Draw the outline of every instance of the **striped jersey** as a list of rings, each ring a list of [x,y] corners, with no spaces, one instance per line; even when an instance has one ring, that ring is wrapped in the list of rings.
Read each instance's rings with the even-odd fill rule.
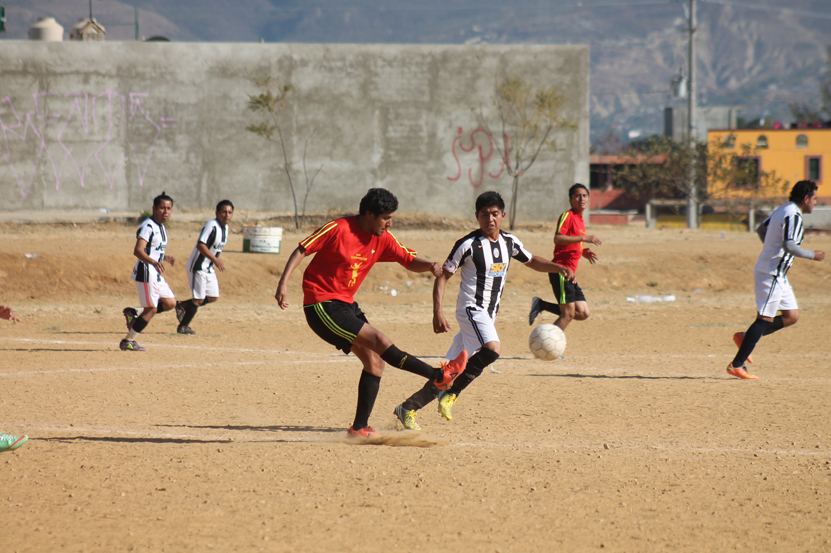
[[[579,261],[583,253],[583,242],[566,245],[555,245],[554,251],[553,262],[567,267],[576,273]],[[557,233],[564,236],[584,236],[586,233],[584,220],[582,214],[576,213],[573,209],[563,213],[558,220]]]
[[[148,218],[139,226],[136,236],[137,239],[143,239],[147,242],[144,252],[156,261],[161,262],[164,260],[165,252],[168,240],[165,227],[155,222],[152,218]],[[138,260],[134,267],[132,275],[132,279],[137,282],[159,282],[163,279],[154,266]]]
[[[785,276],[793,262],[794,256],[784,250],[784,241],[791,240],[797,245],[801,244],[804,234],[803,229],[802,212],[796,204],[790,202],[779,207],[764,221],[763,225],[767,226],[763,247],[753,271],[776,276]]]
[[[197,241],[197,247],[199,243],[206,245],[212,255],[218,258],[227,242],[228,234],[228,225],[223,226],[216,218],[203,226]],[[186,267],[189,272],[199,272],[214,273],[213,262],[202,254],[196,246],[195,246],[187,262]]]
[[[532,255],[524,247],[520,240],[511,234],[501,231],[496,241],[490,241],[478,228],[456,242],[443,266],[445,270],[455,274],[461,268],[461,278],[459,294],[457,298],[457,310],[462,310],[469,306],[476,306],[487,311],[492,318],[496,316],[505,282],[510,261],[513,258],[524,264],[531,261]]]
[[[354,303],[354,296],[373,265],[378,262],[396,262],[408,268],[416,256],[416,252],[405,247],[388,231],[379,236],[368,233],[359,227],[357,216],[350,216],[328,222],[299,243],[307,255],[315,254],[305,271],[303,279],[304,306],[331,300],[338,300],[348,303]]]

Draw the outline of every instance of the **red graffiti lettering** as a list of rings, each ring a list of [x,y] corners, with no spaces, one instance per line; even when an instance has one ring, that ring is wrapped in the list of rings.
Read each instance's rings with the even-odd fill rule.
[[[462,163],[459,158],[457,147],[465,154],[476,150],[477,154],[473,162],[477,169],[474,176],[474,167],[468,167],[468,174],[470,185],[477,190],[483,183],[486,174],[493,179],[499,178],[504,170],[504,162],[499,155],[495,156],[499,159],[499,169],[496,174],[487,171],[486,167],[496,151],[492,138],[485,130],[478,128],[470,132],[467,138],[470,146],[465,146],[463,128],[459,127],[451,145],[451,151],[457,166],[457,173],[454,177],[447,176],[448,181],[457,181],[462,175]]]

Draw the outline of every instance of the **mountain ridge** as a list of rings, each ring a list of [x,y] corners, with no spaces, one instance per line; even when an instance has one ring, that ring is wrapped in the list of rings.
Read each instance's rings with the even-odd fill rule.
[[[596,144],[611,131],[626,141],[629,131],[657,135],[663,130],[663,108],[684,103],[669,97],[669,81],[687,62],[687,23],[683,2],[634,2],[630,0],[587,0],[583,2],[519,0],[509,5],[468,0],[423,0],[417,4],[401,0],[390,0],[381,5],[367,0],[243,0],[232,2],[226,0],[136,0],[142,37],[162,35],[176,41],[266,42],[500,44],[589,44],[591,52],[591,141]],[[824,54],[831,41],[831,15],[827,0],[791,0],[786,8],[772,0],[759,0],[755,5],[725,0],[698,0],[698,96],[700,104],[745,106],[745,118],[764,117],[789,121],[789,102],[819,104],[819,76],[828,62]],[[67,29],[89,13],[87,0],[21,0],[7,4],[8,39],[25,39],[28,27],[43,16],[54,16]],[[134,40],[134,6],[118,0],[93,1],[93,15],[108,28],[108,40]]]

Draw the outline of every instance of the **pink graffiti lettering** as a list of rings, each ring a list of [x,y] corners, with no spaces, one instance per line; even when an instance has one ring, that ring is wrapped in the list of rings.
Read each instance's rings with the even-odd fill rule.
[[[179,119],[164,117],[154,118],[148,108],[150,97],[149,93],[133,92],[123,95],[110,89],[96,95],[80,92],[62,94],[51,92],[33,94],[34,110],[19,116],[11,96],[0,99],[0,129],[3,141],[0,145],[0,158],[5,161],[16,181],[21,196],[25,199],[30,195],[35,178],[39,171],[46,171],[58,191],[64,186],[77,183],[83,189],[89,183],[92,173],[101,176],[93,178],[93,182],[106,182],[109,189],[113,189],[125,163],[133,162],[139,186],[143,187],[157,142],[164,129],[177,128]]]
[[[472,167],[468,169],[468,175],[471,186],[475,189],[479,188],[483,184],[485,173],[491,178],[496,179],[500,177],[504,169],[504,162],[497,152],[497,159],[499,159],[499,170],[496,174],[486,171],[486,166],[493,156],[496,149],[491,136],[485,130],[478,128],[470,132],[468,136],[470,147],[465,147],[463,140],[464,132],[462,127],[458,127],[457,134],[454,138],[451,147],[451,151],[457,165],[458,173],[453,177],[447,176],[448,181],[457,181],[461,177],[462,171],[462,164],[456,149],[457,143],[462,152],[468,153],[476,149],[477,151],[477,158],[475,162],[478,166],[477,174],[479,178],[474,178],[474,172]],[[487,145],[487,152],[484,150]]]

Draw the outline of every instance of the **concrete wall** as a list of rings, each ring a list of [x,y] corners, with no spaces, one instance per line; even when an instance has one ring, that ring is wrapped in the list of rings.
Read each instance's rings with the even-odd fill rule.
[[[565,115],[579,125],[576,131],[560,131],[554,136],[559,151],[545,152],[522,180],[518,220],[553,220],[567,205],[566,190],[574,181],[589,183],[589,54],[586,46],[480,46],[163,43],[48,43],[5,41],[0,46],[0,190],[4,211],[105,209],[137,212],[150,206],[153,197],[165,189],[180,210],[212,209],[218,200],[230,197],[239,209],[293,212],[293,201],[278,147],[244,130],[258,119],[246,109],[248,95],[257,92],[249,77],[271,75],[295,87],[286,106],[284,128],[298,170],[307,143],[306,164],[311,170],[323,166],[308,200],[307,212],[353,211],[368,187],[387,187],[399,197],[402,213],[423,213],[454,217],[470,217],[475,196],[492,188],[509,198],[510,182],[486,134],[478,129],[470,108],[483,106],[490,112],[495,83],[507,76],[518,76],[535,85],[558,86],[569,96]],[[296,185],[305,186],[301,172],[296,172]]]

